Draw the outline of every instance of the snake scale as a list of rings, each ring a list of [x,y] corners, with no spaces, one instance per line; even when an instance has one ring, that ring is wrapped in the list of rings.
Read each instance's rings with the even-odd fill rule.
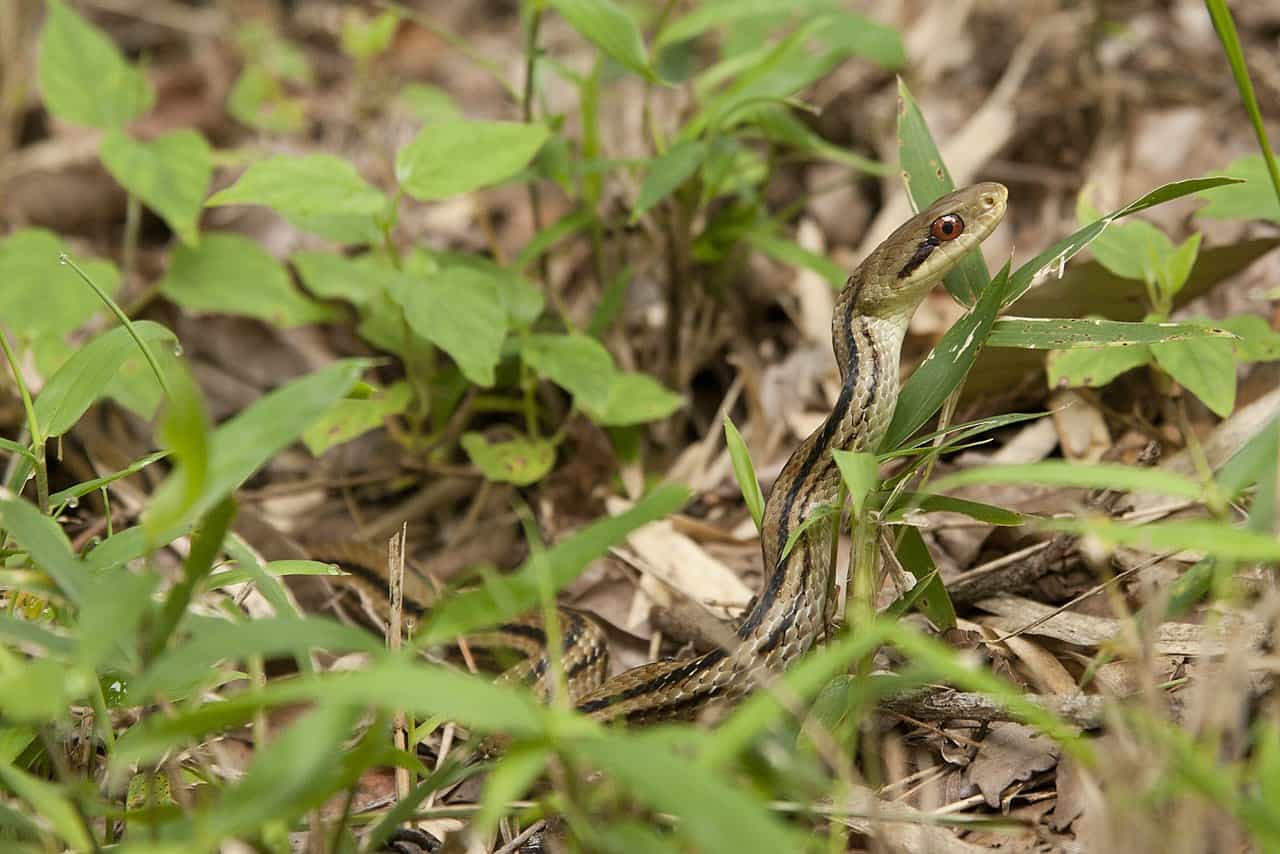
[[[764,508],[761,542],[766,576],[762,589],[736,629],[736,644],[689,658],[660,660],[638,666],[608,678],[607,648],[602,630],[592,617],[571,609],[559,610],[563,665],[571,699],[579,711],[600,720],[636,724],[692,718],[709,705],[729,703],[747,693],[761,675],[782,670],[811,647],[823,628],[832,572],[828,525],[813,525],[784,556],[786,541],[819,507],[837,500],[840,478],[831,450],[874,451],[885,434],[898,398],[900,350],[910,317],[929,290],[992,232],[1004,215],[1008,190],[998,183],[981,183],[946,194],[900,226],[868,255],[849,278],[836,300],[832,320],[833,345],[841,377],[840,391],[829,416],[789,457],[773,487]],[[530,615],[466,639],[472,646],[513,648],[525,654],[523,661],[503,674],[503,679],[525,681],[548,691],[547,637],[540,619]],[[333,561],[347,571],[349,581],[377,611],[385,608],[386,580],[375,550],[358,546],[331,546],[312,549],[316,559]],[[406,572],[405,612],[423,611],[430,600],[424,580]]]

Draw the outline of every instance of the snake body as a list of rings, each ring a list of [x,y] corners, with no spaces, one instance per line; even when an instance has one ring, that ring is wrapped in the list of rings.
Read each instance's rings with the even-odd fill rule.
[[[771,491],[764,509],[761,541],[766,577],[762,590],[736,630],[736,642],[691,658],[654,661],[605,679],[608,668],[603,633],[592,617],[564,608],[560,617],[563,663],[571,697],[578,710],[597,719],[637,724],[691,718],[710,705],[731,702],[749,691],[764,674],[780,671],[810,648],[823,629],[831,579],[830,522],[812,525],[783,556],[788,539],[820,507],[837,501],[840,480],[832,450],[874,451],[884,436],[898,399],[900,350],[910,318],[929,289],[994,230],[1004,215],[1008,191],[1000,184],[982,183],[946,194],[895,230],[852,273],[835,303],[832,323],[833,345],[841,377],[840,392],[829,416],[789,457]],[[502,678],[544,683],[547,672],[546,635],[539,619],[529,616],[467,640],[476,645],[514,647],[528,656]],[[361,590],[386,589],[383,581],[349,550],[316,555],[343,565]],[[420,609],[427,598],[416,595],[412,579],[406,580],[406,609]]]

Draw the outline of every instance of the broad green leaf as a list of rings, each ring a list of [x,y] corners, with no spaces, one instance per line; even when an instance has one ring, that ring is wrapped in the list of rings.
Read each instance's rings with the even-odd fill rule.
[[[589,563],[620,542],[633,530],[676,511],[688,501],[689,493],[685,486],[665,484],[650,492],[629,509],[616,516],[597,521],[547,550],[534,555],[514,574],[500,579],[490,579],[484,588],[464,592],[442,600],[422,626],[415,639],[417,645],[424,646],[448,640],[467,632],[497,624],[533,607],[539,602],[543,573],[550,575],[551,588],[558,589],[576,578]],[[544,562],[545,569],[536,564]]]
[[[923,115],[905,83],[900,77],[898,83],[899,106],[898,127],[899,157],[909,197],[915,210],[924,209],[938,198],[955,189],[954,182],[933,139]],[[956,301],[972,307],[988,286],[989,276],[980,252],[973,252],[945,277],[944,286]]]
[[[242,777],[227,786],[204,812],[194,817],[194,837],[207,845],[229,837],[259,832],[265,823],[300,816],[316,800],[323,799],[335,786],[341,787],[340,774],[345,742],[351,735],[360,714],[359,710],[335,704],[322,704],[304,715],[255,751],[254,760]]]
[[[1032,285],[1037,276],[1051,270],[1061,270],[1068,260],[1104,232],[1108,225],[1116,220],[1166,202],[1212,188],[1238,183],[1235,179],[1223,177],[1208,177],[1171,183],[1158,187],[1131,203],[1082,228],[1043,251],[1012,274],[1005,303],[1006,307],[1021,298]]]
[[[461,438],[461,443],[469,458],[480,470],[486,479],[490,481],[512,483],[518,486],[527,486],[538,481],[548,473],[554,464],[556,455],[555,446],[544,439],[522,436],[490,442],[483,433],[467,432]]]
[[[154,90],[144,75],[127,63],[115,45],[62,0],[49,0],[47,16],[40,40],[39,81],[45,104],[53,115],[67,122],[105,129],[120,128],[150,109],[155,99]]]
[[[306,120],[305,105],[301,100],[287,95],[280,83],[267,68],[256,62],[246,64],[227,95],[226,107],[231,116],[248,127],[272,133],[287,133],[300,131],[304,128]]]
[[[238,487],[262,465],[289,444],[295,441],[339,399],[346,395],[365,367],[363,360],[344,360],[301,378],[265,396],[213,431],[208,444],[208,475],[199,499],[187,510],[186,519],[202,515]],[[173,494],[186,495],[188,471],[180,464],[153,494],[152,506],[178,500]],[[148,534],[153,542],[162,543],[181,533],[159,525],[144,513],[144,523],[148,524]]]
[[[238,27],[235,33],[236,46],[252,61],[259,63],[273,76],[301,84],[309,83],[313,77],[311,68],[305,53],[266,24],[255,20]]]
[[[255,317],[277,326],[290,327],[332,320],[337,316],[331,308],[311,301],[297,291],[283,266],[256,242],[236,234],[212,233],[206,235],[198,247],[177,247],[173,252],[169,269],[161,285],[161,292],[189,311],[220,313]]]
[[[73,550],[70,542],[61,528],[55,521],[44,515],[32,504],[20,498],[0,499],[0,522],[5,530],[27,553],[35,567],[47,574],[72,603],[80,603],[89,590],[90,584],[86,567]]]
[[[819,274],[834,288],[842,287],[848,278],[848,273],[842,267],[823,256],[809,251],[790,240],[776,236],[763,226],[749,230],[746,235],[747,241],[756,249],[782,263],[813,271]]]
[[[1280,223],[1280,203],[1272,186],[1265,161],[1259,153],[1235,159],[1220,173],[1211,173],[1210,177],[1226,177],[1238,180],[1228,186],[1213,187],[1197,194],[1210,202],[1196,213],[1201,216],[1218,219],[1239,219],[1244,220],[1267,219]]]
[[[542,377],[550,380],[570,392],[581,405],[601,410],[607,407],[610,397],[610,389],[618,373],[611,355],[598,340],[586,335],[575,333],[566,335],[536,334],[528,336],[521,348],[522,359]]]
[[[903,529],[897,546],[896,553],[903,566],[917,579],[917,584],[925,586],[923,590],[910,592],[916,595],[917,608],[940,630],[945,631],[956,626],[956,613],[945,586],[918,528],[908,526]]]
[[[1169,522],[1150,522],[1138,525],[1123,524],[1110,519],[1091,517],[1071,520],[1063,519],[1047,520],[1042,524],[1047,528],[1092,536],[1106,544],[1127,546],[1151,552],[1186,550],[1202,551],[1209,555],[1228,560],[1280,562],[1280,538],[1235,527],[1224,522],[1209,520],[1186,519]]]
[[[483,272],[465,267],[450,267],[426,276],[401,276],[394,281],[390,295],[402,308],[411,329],[449,354],[467,379],[480,386],[492,386],[507,330],[507,315],[495,277]]]
[[[1185,241],[1164,257],[1157,271],[1157,281],[1166,297],[1170,302],[1186,284],[1194,267],[1199,251],[1202,235],[1198,232],[1193,234]]]
[[[409,272],[434,273],[456,267],[490,277],[497,292],[499,300],[506,309],[511,326],[528,326],[538,319],[545,305],[545,301],[539,288],[518,274],[483,257],[469,253],[442,252],[438,253],[410,253],[405,260],[406,268]],[[417,255],[424,256],[421,263],[431,265],[423,270],[417,270],[414,266]]]
[[[452,96],[445,90],[436,86],[419,83],[411,83],[402,87],[397,94],[398,100],[408,108],[416,118],[428,123],[458,118],[462,115],[462,111]]]
[[[189,130],[175,131],[146,142],[135,140],[122,131],[113,129],[104,136],[99,150],[103,164],[122,186],[159,215],[187,245],[196,245],[199,239],[198,222],[213,169],[209,145],[199,133]]]
[[[300,650],[325,649],[335,652],[356,651],[379,655],[383,649],[383,641],[364,630],[319,617],[272,617],[236,622],[217,620],[194,623],[191,634],[184,642],[165,651],[135,681],[134,690],[137,697],[148,697],[178,690],[199,680],[203,674],[220,662],[237,660],[252,656],[288,655]]]
[[[605,772],[649,808],[680,817],[675,831],[694,849],[706,851],[763,852],[797,851],[803,849],[803,842],[783,825],[749,789],[730,784],[717,774],[706,771],[691,773],[689,758],[672,749],[665,732],[613,734],[601,739],[584,740],[574,745],[574,751]]]
[[[943,491],[963,485],[999,483],[1024,483],[1048,486],[1077,487],[1149,492],[1180,497],[1195,501],[1203,498],[1203,487],[1195,481],[1162,469],[1138,467],[1115,463],[1079,463],[1062,460],[1047,460],[1042,462],[1022,464],[996,464],[979,466],[944,476],[933,485],[936,490]]]
[[[1229,416],[1234,408],[1236,388],[1236,367],[1232,342],[1227,340],[1203,338],[1151,345],[1152,354],[1159,366],[1189,391],[1194,394],[1214,412],[1223,417]]]
[[[1102,348],[1055,351],[1049,354],[1047,362],[1047,378],[1050,388],[1075,387],[1100,387],[1106,385],[1118,376],[1134,368],[1148,364],[1153,360],[1149,347],[1138,345],[1124,348]]]
[[[64,718],[70,705],[82,699],[90,687],[89,681],[81,670],[71,667],[65,662],[42,658],[12,665],[0,674],[0,711],[8,721],[37,725]]]
[[[1280,360],[1280,333],[1272,329],[1267,320],[1257,315],[1245,314],[1226,318],[1220,321],[1212,320],[1190,319],[1190,323],[1206,323],[1220,327],[1237,336],[1238,340],[1232,342],[1237,362],[1242,363],[1263,362]]]
[[[621,65],[653,82],[660,82],[650,66],[648,56],[639,30],[627,11],[612,0],[548,0],[549,5],[556,9],[578,32]]]
[[[6,789],[29,804],[35,814],[50,826],[59,837],[73,849],[79,851],[98,850],[95,841],[91,839],[75,803],[65,794],[61,785],[44,780],[27,772],[8,762],[0,763],[0,781]]]
[[[824,17],[824,23],[815,37],[829,48],[840,50],[844,55],[867,58],[888,70],[898,70],[906,64],[906,56],[903,41],[897,30],[855,13],[842,10]]]
[[[1165,234],[1149,222],[1136,220],[1131,222],[1112,222],[1094,238],[1089,247],[1095,259],[1107,270],[1123,278],[1152,282],[1162,259],[1173,251],[1173,244]],[[1090,202],[1088,196],[1090,187],[1086,186],[1077,196],[1076,213],[1077,224],[1082,228],[1102,219],[1102,215]]]
[[[210,206],[245,204],[265,205],[282,214],[306,216],[335,215],[370,215],[382,212],[387,207],[387,200],[383,193],[364,180],[349,161],[332,155],[314,154],[297,156],[276,156],[252,163],[234,184],[214,194],[206,204]]]
[[[446,198],[506,180],[528,165],[548,137],[548,130],[544,125],[503,122],[486,122],[457,119],[431,124],[397,153],[395,168],[397,181],[408,194],[424,202]]]
[[[94,579],[90,590],[81,606],[77,628],[78,649],[76,659],[85,672],[92,673],[106,662],[137,666],[138,631],[142,620],[153,608],[152,595],[160,580],[151,572],[135,573],[122,568]]]
[[[36,419],[46,437],[57,437],[71,429],[89,407],[105,393],[109,381],[128,358],[137,354],[137,344],[125,327],[116,327],[96,337],[74,355],[52,376],[35,400]],[[136,321],[133,326],[148,346],[172,348],[177,338],[169,329],[151,321]],[[151,384],[157,383],[153,375]]]
[[[963,381],[994,324],[995,318],[1004,302],[1009,284],[1007,264],[981,293],[975,306],[952,326],[903,386],[889,427],[878,449],[882,452],[895,449],[927,422],[938,410],[946,399]]]
[[[666,151],[651,161],[633,207],[631,217],[632,222],[637,221],[643,214],[678,188],[697,171],[707,153],[707,143],[697,140],[679,140]]]
[[[758,532],[761,528],[764,508],[764,501],[762,493],[746,443],[726,412],[724,419],[724,428],[726,445],[733,467],[735,477]]]
[[[293,254],[289,260],[298,272],[304,286],[318,297],[329,299],[340,299],[362,307],[384,294],[389,293],[400,273],[371,254],[349,257],[329,251],[304,250]]]
[[[400,22],[398,15],[390,11],[368,18],[357,10],[348,10],[343,19],[340,34],[340,43],[344,53],[359,61],[366,61],[374,58],[385,52],[391,44]]]
[[[836,449],[832,453],[856,515],[861,515],[867,499],[878,483],[878,457],[873,453],[848,451]]]
[[[604,406],[598,407],[583,401],[583,409],[594,422],[602,426],[621,427],[645,423],[667,417],[680,408],[685,401],[681,396],[669,390],[650,375],[638,372],[618,372],[612,378]]]
[[[362,399],[348,398],[336,402],[330,410],[303,433],[302,440],[312,454],[318,456],[330,448],[346,442],[382,426],[388,417],[403,413],[408,407],[412,395],[409,385],[402,381],[392,385],[375,397]]]
[[[0,314],[8,328],[26,340],[45,344],[52,339],[61,345],[63,337],[80,327],[103,308],[102,302],[79,278],[70,267],[59,262],[59,257],[70,249],[57,235],[42,229],[22,229],[0,239]],[[104,261],[90,261],[80,266],[106,293],[114,295],[119,288],[120,276],[114,265]],[[40,306],[40,311],[32,311],[31,306]]]
[[[997,319],[986,342],[987,346],[1054,350],[1084,348],[1121,347],[1205,338],[1230,338],[1231,332],[1199,324],[1166,322],[1128,322],[1091,318],[1030,318],[1005,316]]]
[[[58,634],[32,621],[0,612],[0,637],[9,643],[29,645],[43,649],[56,657],[68,657],[73,653],[74,647],[73,640],[62,634]]]

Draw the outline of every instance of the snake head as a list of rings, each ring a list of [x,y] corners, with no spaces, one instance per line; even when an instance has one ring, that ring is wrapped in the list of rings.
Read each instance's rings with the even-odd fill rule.
[[[1008,191],[1002,184],[986,182],[959,189],[941,197],[897,229],[871,253],[850,279],[841,299],[854,299],[859,313],[879,317],[904,319],[910,316],[931,286],[952,270],[969,251],[975,249],[998,225],[1006,210]]]

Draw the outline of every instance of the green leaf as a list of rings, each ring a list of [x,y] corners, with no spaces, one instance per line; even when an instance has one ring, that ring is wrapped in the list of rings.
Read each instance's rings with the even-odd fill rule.
[[[692,39],[715,27],[732,28],[752,19],[764,17],[773,17],[782,14],[825,11],[832,7],[832,0],[732,0],[732,2],[706,2],[693,7],[688,13],[672,19],[661,29],[655,40],[655,49]]]
[[[1060,270],[1070,258],[1097,238],[1113,221],[1157,205],[1191,194],[1238,182],[1234,179],[1223,177],[1208,177],[1171,183],[1158,187],[1131,203],[1078,230],[1071,235],[1059,241],[1020,267],[1011,276],[1005,305],[1009,305],[1021,298],[1032,285],[1038,275],[1052,269]]]
[[[289,260],[297,271],[304,286],[317,296],[326,299],[340,299],[362,307],[391,291],[401,273],[371,254],[349,257],[329,251],[301,251],[293,254]]]
[[[367,20],[360,12],[352,10],[344,16],[340,33],[340,42],[343,52],[357,61],[366,61],[372,59],[385,52],[391,44],[399,25],[399,16],[389,10]]]
[[[0,499],[0,522],[6,532],[26,550],[32,563],[51,578],[70,602],[77,603],[82,601],[91,586],[85,565],[76,554],[61,527],[53,520],[45,516],[32,504],[19,498]]]
[[[1047,378],[1050,388],[1079,387],[1102,387],[1126,371],[1151,363],[1152,357],[1149,347],[1139,345],[1125,348],[1103,348],[1056,351],[1050,353],[1047,362]]]
[[[170,372],[170,399],[161,420],[160,437],[172,452],[183,471],[181,482],[183,487],[154,497],[147,509],[147,518],[152,530],[164,530],[179,523],[200,498],[207,482],[209,462],[210,423],[199,387],[185,364],[175,359],[175,367]]]
[[[1005,316],[997,319],[986,342],[986,346],[1031,349],[1061,349],[1125,347],[1141,344],[1152,344],[1193,339],[1230,338],[1231,332],[1199,324],[1166,322],[1127,322],[1093,318],[1030,318]]]
[[[723,420],[726,445],[733,466],[734,474],[747,507],[751,515],[757,531],[761,530],[764,507],[764,501],[762,493],[746,443],[726,412]]]
[[[1184,519],[1171,522],[1150,522],[1139,525],[1126,525],[1110,519],[1092,518],[1071,520],[1061,519],[1044,521],[1043,527],[1092,536],[1106,544],[1127,546],[1151,552],[1194,550],[1224,559],[1246,561],[1280,561],[1280,541],[1272,536],[1238,528],[1223,522],[1208,520]]]
[[[153,607],[152,596],[159,579],[149,572],[135,574],[126,569],[120,569],[95,579],[79,613],[76,659],[85,672],[93,673],[105,662],[137,664],[137,634],[142,619]]]
[[[904,82],[899,78],[898,84],[899,104],[898,130],[899,144],[899,156],[908,194],[915,210],[922,210],[943,195],[955,189],[954,183],[917,104]],[[961,304],[971,307],[988,286],[989,276],[980,252],[973,252],[945,277],[944,284],[949,293]]]
[[[185,615],[193,597],[211,571],[221,551],[236,512],[235,500],[227,497],[214,506],[201,520],[191,540],[191,549],[184,563],[182,578],[168,590],[162,607],[154,619],[149,635],[150,655],[152,659],[163,653],[171,636]]]
[[[1212,321],[1193,318],[1188,322],[1213,324],[1237,336],[1238,340],[1232,342],[1235,349],[1235,358],[1238,363],[1266,362],[1280,360],[1280,332],[1273,330],[1265,319],[1257,315],[1245,314],[1226,318],[1220,321]]]
[[[555,446],[544,439],[520,436],[491,443],[483,433],[467,432],[461,438],[461,444],[473,464],[477,466],[486,479],[490,481],[512,483],[518,486],[527,486],[538,481],[548,473],[554,464],[556,453]]]
[[[36,815],[49,825],[60,838],[75,850],[84,851],[96,850],[97,846],[88,831],[75,804],[63,791],[60,785],[43,780],[23,770],[8,762],[0,763],[0,780],[9,791],[29,804]]]
[[[59,258],[70,249],[59,237],[42,229],[22,229],[0,239],[0,314],[6,325],[25,340],[47,343],[51,340],[59,342],[69,333],[79,328],[103,308],[102,303],[69,266],[60,263]],[[120,277],[114,265],[104,261],[90,261],[80,266],[106,293],[113,294],[119,289]],[[32,311],[31,306],[40,306],[40,311]]]
[[[1236,367],[1232,342],[1219,339],[1198,339],[1151,345],[1152,354],[1160,367],[1189,391],[1196,395],[1211,410],[1222,417],[1228,416],[1234,408],[1236,388]]]
[[[1199,251],[1202,235],[1198,232],[1193,234],[1164,258],[1157,271],[1156,281],[1170,302],[1186,284],[1194,267]]]
[[[0,710],[9,721],[33,724],[44,724],[64,717],[67,713],[67,707],[83,697],[89,687],[89,683],[80,670],[70,667],[64,662],[45,658],[12,665],[0,674]]]
[[[889,427],[878,449],[882,452],[897,448],[932,417],[951,393],[960,386],[992,328],[997,314],[1003,304],[1009,283],[1007,264],[982,292],[973,308],[952,326],[903,386]]]
[[[208,475],[199,499],[187,510],[186,519],[202,515],[237,488],[263,464],[296,439],[339,399],[346,395],[365,367],[363,360],[344,360],[332,364],[268,394],[213,431],[208,444]],[[186,478],[191,476],[181,463],[153,494],[152,507],[179,499],[172,494],[186,495]],[[167,542],[178,534],[154,521],[150,511],[143,518],[153,542]]]
[[[282,214],[303,216],[340,215],[371,215],[381,213],[389,204],[384,194],[364,180],[349,161],[332,155],[273,156],[251,164],[234,184],[214,194],[206,204],[210,206],[245,204],[265,205]]]
[[[336,652],[357,651],[376,655],[383,652],[383,641],[364,630],[319,617],[272,617],[236,622],[220,620],[193,622],[191,635],[181,644],[172,646],[153,661],[150,667],[137,678],[133,690],[138,698],[177,691],[196,682],[218,662],[235,661],[252,656],[270,657],[319,648]]]
[[[1280,223],[1280,203],[1272,186],[1265,161],[1260,154],[1244,156],[1233,161],[1220,173],[1211,173],[1209,177],[1226,177],[1238,180],[1229,185],[1211,188],[1197,194],[1210,202],[1196,213],[1200,216],[1217,219],[1239,219],[1244,220],[1267,219]]]
[[[95,338],[73,356],[54,374],[36,399],[35,410],[38,424],[46,437],[57,437],[71,429],[89,407],[105,393],[109,381],[129,357],[137,354],[137,345],[126,327],[116,327]],[[176,336],[169,329],[151,321],[135,321],[134,327],[145,342],[164,342],[168,347],[176,343]]]
[[[500,579],[488,579],[485,587],[461,593],[442,600],[424,623],[415,638],[415,645],[428,646],[480,628],[495,625],[535,606],[540,600],[544,572],[548,575],[551,589],[558,589],[577,577],[588,564],[622,541],[633,530],[676,511],[689,500],[689,492],[684,486],[665,483],[643,497],[631,508],[616,516],[597,521],[547,550],[534,555],[514,574]]]
[[[250,63],[245,66],[233,84],[227,98],[227,109],[231,116],[248,127],[272,133],[290,133],[302,130],[306,122],[305,105],[300,99],[289,97],[279,82],[267,68],[257,63]]]
[[[731,785],[715,773],[691,773],[689,758],[671,748],[667,733],[659,732],[612,735],[601,739],[584,740],[574,745],[574,751],[628,790],[637,800],[652,809],[678,816],[676,833],[688,841],[688,847],[701,851],[766,852],[797,851],[804,847],[800,838],[791,834],[750,789]]]
[[[462,115],[462,110],[447,91],[437,86],[419,83],[411,83],[400,88],[397,96],[399,101],[407,107],[417,119],[427,123],[458,118]]]
[[[618,63],[652,82],[660,82],[650,65],[641,34],[629,14],[612,0],[548,0],[550,6],[554,8],[582,35]]]
[[[175,131],[146,142],[134,140],[122,131],[113,129],[104,136],[99,150],[103,164],[122,186],[159,215],[187,245],[196,245],[199,239],[198,222],[213,169],[210,148],[202,135],[190,130]]]
[[[521,349],[522,359],[542,377],[550,380],[570,392],[582,406],[602,410],[609,404],[611,386],[617,374],[613,358],[599,341],[587,335],[575,333],[567,335],[537,334],[528,336]]]
[[[148,111],[154,102],[155,93],[145,76],[127,63],[111,41],[61,0],[49,0],[47,17],[40,39],[39,82],[44,101],[50,112],[63,121],[105,129],[119,128]]]
[[[750,110],[750,120],[768,140],[794,148],[799,151],[873,175],[886,176],[890,170],[886,165],[833,144],[824,139],[797,118],[789,107],[765,103],[761,103],[756,109]]]
[[[394,384],[373,398],[357,399],[349,398],[337,401],[329,411],[304,432],[302,438],[308,449],[313,455],[318,456],[330,448],[344,443],[382,426],[388,417],[406,412],[412,396],[411,387],[404,381]]]
[[[405,318],[414,332],[438,346],[452,357],[465,377],[476,385],[492,386],[495,380],[494,370],[500,359],[502,345],[507,333],[507,313],[494,277],[478,270],[458,266],[446,268],[428,276],[403,275],[394,281],[390,295],[403,309]]]
[[[746,233],[747,241],[756,249],[782,263],[813,271],[819,274],[833,287],[840,288],[846,281],[849,275],[842,267],[823,256],[809,251],[790,240],[776,236],[767,230],[768,225],[762,224]]]
[[[685,401],[681,396],[672,392],[648,374],[636,372],[616,372],[610,383],[608,395],[603,406],[599,407],[583,402],[583,409],[594,422],[602,426],[621,427],[645,423],[667,417],[680,408]]]
[[[528,165],[547,138],[548,130],[544,125],[503,122],[485,122],[458,119],[438,122],[426,128],[396,154],[396,179],[408,194],[423,202],[446,198],[506,180]]]
[[[290,327],[332,320],[337,316],[331,308],[314,302],[301,295],[293,285],[284,267],[256,242],[236,234],[212,233],[205,236],[198,247],[177,247],[172,254],[170,267],[161,285],[161,291],[179,305],[193,312],[210,312],[255,317],[277,326]]]
[[[651,161],[632,210],[631,221],[635,222],[647,211],[674,191],[693,175],[702,163],[707,151],[707,143],[697,140],[679,140],[666,151]]]
[[[498,820],[509,811],[509,803],[523,796],[543,772],[551,756],[550,750],[542,746],[517,744],[505,751],[486,780],[481,807],[470,827],[478,838],[487,838],[492,832]]]
[[[265,823],[295,817],[305,811],[314,799],[322,799],[334,785],[340,786],[340,765],[344,756],[344,741],[349,738],[360,714],[359,710],[334,704],[323,704],[305,714],[256,751],[253,762],[241,777],[221,791],[217,800],[193,821],[195,838],[211,841],[258,832]]]
[[[896,553],[903,566],[917,579],[917,584],[923,585],[923,590],[910,592],[917,595],[918,608],[939,630],[946,631],[956,626],[956,613],[945,586],[918,528],[908,526],[902,529]]]
[[[849,451],[837,449],[832,452],[856,515],[861,515],[868,496],[876,488],[878,481],[878,458],[874,453]]]
[[[1195,481],[1162,469],[1138,467],[1115,463],[1080,463],[1063,460],[1047,460],[1042,462],[1023,464],[1000,464],[984,465],[947,475],[933,484],[936,490],[943,491],[964,485],[1002,483],[1027,483],[1039,485],[1149,492],[1180,497],[1195,501],[1203,498],[1203,487]]]
[[[816,34],[817,39],[832,49],[839,49],[843,55],[861,57],[871,60],[887,70],[898,70],[906,65],[906,54],[902,39],[897,30],[855,13],[842,10],[824,18],[824,24]]]
[[[1025,524],[1029,518],[1020,513],[990,504],[951,496],[921,493],[907,492],[900,494],[893,510],[885,514],[884,521],[889,522],[901,521],[913,510],[925,512],[946,512],[961,513],[979,521],[998,526],[1014,526]]]

